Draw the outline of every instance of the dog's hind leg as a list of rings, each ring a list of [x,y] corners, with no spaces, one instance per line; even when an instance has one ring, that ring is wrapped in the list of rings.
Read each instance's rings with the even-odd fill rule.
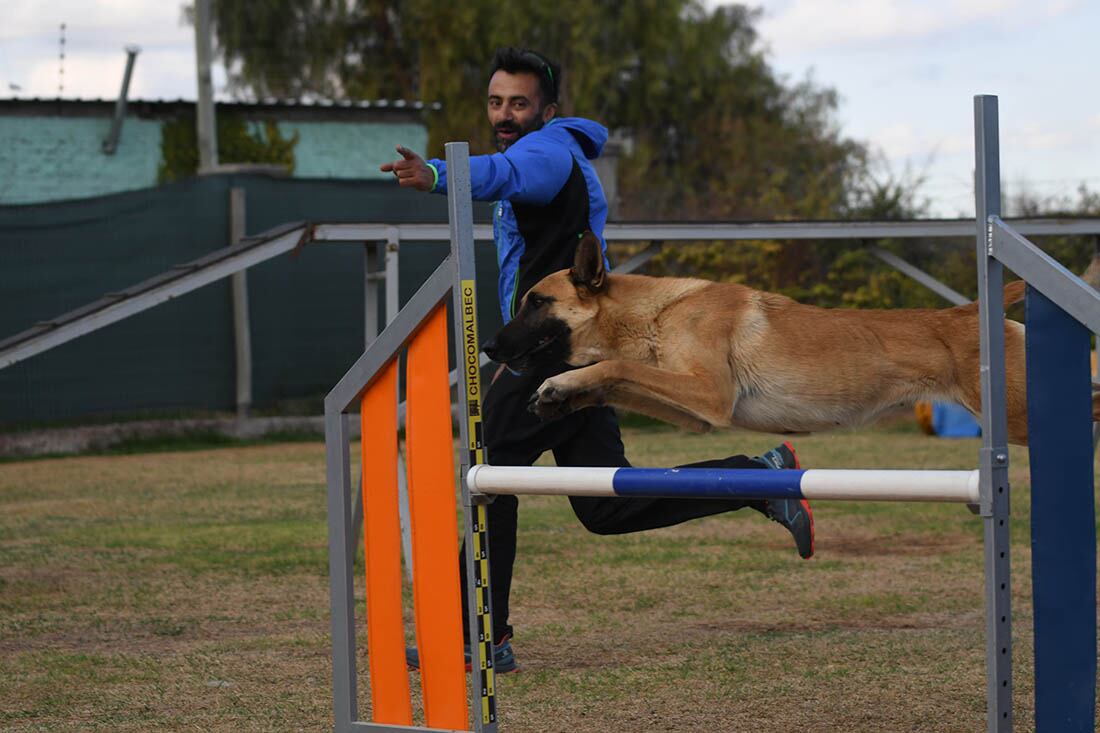
[[[1028,445],[1026,359],[1024,327],[1015,321],[1005,321],[1005,391],[1004,395],[1009,444]],[[970,343],[968,347],[957,349],[960,353],[950,373],[955,375],[957,382],[942,381],[949,388],[934,394],[927,395],[925,399],[945,399],[960,403],[981,422],[982,402],[980,356],[976,343]],[[1094,414],[1097,403],[1094,397]],[[978,341],[975,333],[974,342]]]

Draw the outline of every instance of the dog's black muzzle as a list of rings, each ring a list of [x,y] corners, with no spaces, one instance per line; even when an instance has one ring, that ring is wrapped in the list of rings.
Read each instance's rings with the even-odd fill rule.
[[[489,358],[495,362],[502,363],[501,359],[502,357],[500,348],[497,343],[496,337],[495,335],[486,342],[482,344],[482,350]]]
[[[546,324],[536,332],[520,332],[521,341],[513,338],[516,334],[508,333],[514,322],[507,325],[482,345],[482,350],[489,358],[498,363],[504,364],[511,370],[522,373],[547,365],[563,361],[568,355],[569,347],[568,328],[561,321],[554,321]]]

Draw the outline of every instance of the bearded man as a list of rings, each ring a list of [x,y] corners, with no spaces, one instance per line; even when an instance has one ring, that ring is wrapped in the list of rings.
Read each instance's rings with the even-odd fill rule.
[[[512,319],[526,291],[546,275],[572,266],[580,234],[587,230],[599,237],[605,253],[604,229],[609,209],[592,161],[599,156],[608,137],[607,128],[589,119],[557,116],[561,68],[536,51],[511,47],[498,49],[491,65],[486,111],[495,136],[497,154],[470,156],[471,191],[474,200],[493,201],[493,230],[499,266],[498,296],[504,323]],[[483,403],[484,439],[489,464],[531,466],[545,451],[551,451],[558,466],[629,467],[615,412],[610,407],[592,406],[552,421],[543,421],[527,410],[529,398],[544,380],[569,368],[560,364],[518,375],[501,366],[495,372]],[[749,506],[790,530],[802,558],[813,555],[814,530],[812,513],[806,500],[761,501],[603,497],[568,497],[573,510],[587,530],[600,534],[619,534],[666,526]],[[518,669],[510,640],[509,599],[516,549],[518,498],[499,494],[488,506],[490,572],[495,672],[506,673]],[[402,187],[446,194],[447,172],[443,159],[426,160],[404,146],[396,147],[403,159],[381,165],[381,171],[392,172]],[[764,468],[797,468],[798,460],[788,442],[758,457],[737,456],[694,464],[687,467]],[[464,617],[467,613],[464,551],[459,554]],[[420,666],[416,648],[406,651],[410,668]]]

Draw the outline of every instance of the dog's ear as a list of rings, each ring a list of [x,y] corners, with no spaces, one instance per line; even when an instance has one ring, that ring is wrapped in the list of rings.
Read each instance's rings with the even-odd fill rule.
[[[585,231],[580,237],[575,255],[574,263],[570,271],[570,278],[574,285],[583,287],[593,293],[597,293],[605,291],[608,285],[601,241],[592,231]]]

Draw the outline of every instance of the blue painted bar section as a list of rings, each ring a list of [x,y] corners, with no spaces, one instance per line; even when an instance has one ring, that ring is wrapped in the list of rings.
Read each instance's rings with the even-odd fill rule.
[[[1040,733],[1093,733],[1095,729],[1095,694],[1097,661],[1096,592],[1096,552],[1089,342],[1088,330],[1037,291],[1028,286],[1026,322],[1029,443],[1032,497],[1031,502],[1032,558],[1035,653],[1035,729]]]
[[[617,495],[628,496],[703,498],[802,498],[800,483],[805,470],[712,469],[706,468],[621,468],[613,476],[613,489]]]

